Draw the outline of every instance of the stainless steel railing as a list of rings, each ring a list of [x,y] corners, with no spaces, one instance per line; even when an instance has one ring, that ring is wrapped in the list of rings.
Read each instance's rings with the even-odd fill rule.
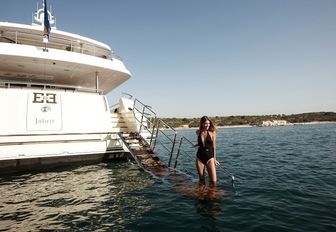
[[[32,82],[28,81],[26,82],[22,81],[4,80],[0,80],[0,87],[5,88],[15,88],[19,87],[24,88],[32,88],[51,89],[57,89],[68,90],[86,92],[95,92],[103,95],[103,91],[99,89],[93,88],[80,87],[80,86],[67,85],[48,83]]]
[[[0,42],[13,43],[17,44],[30,45],[44,48],[46,46],[50,48],[61,50],[65,50],[71,52],[73,52],[90,55],[106,59],[117,59],[122,61],[122,58],[106,47],[102,46],[99,46],[99,44],[91,43],[85,39],[79,40],[79,39],[61,35],[51,32],[50,36],[50,40],[47,45],[43,42],[42,38],[42,34],[40,30],[31,30],[28,32],[11,29],[4,27],[3,29],[1,26]]]
[[[191,160],[193,158],[190,156],[189,155],[186,151],[182,150],[181,149],[183,142],[184,141],[186,141],[189,145],[190,143],[191,147],[194,147],[194,143],[193,143],[188,139],[186,137],[182,136],[180,139],[180,140],[176,156],[175,161],[174,168],[176,168],[177,167],[178,159],[181,153],[183,153],[187,155]]]
[[[133,112],[135,119],[138,121],[140,125],[138,133],[140,134],[144,131],[150,134],[149,143],[152,150],[155,151],[158,145],[166,152],[167,152],[169,156],[168,167],[170,167],[174,151],[176,140],[177,134],[176,130],[169,125],[161,119],[157,117],[156,113],[152,110],[150,106],[146,105],[137,99],[134,100]],[[163,140],[156,139],[161,135],[163,136]],[[139,114],[140,118],[137,118]]]

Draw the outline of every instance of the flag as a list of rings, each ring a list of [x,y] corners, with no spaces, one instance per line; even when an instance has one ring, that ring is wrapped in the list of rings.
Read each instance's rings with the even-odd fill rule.
[[[47,9],[47,4],[46,0],[44,0],[44,28],[43,35],[48,38],[49,36],[50,31],[51,29],[50,25],[48,12]]]

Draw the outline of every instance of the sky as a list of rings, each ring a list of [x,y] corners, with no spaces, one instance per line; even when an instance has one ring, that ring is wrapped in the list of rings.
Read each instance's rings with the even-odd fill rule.
[[[129,93],[152,108],[161,117],[193,118],[205,115],[212,116],[288,114],[328,111],[336,112],[336,0],[330,0],[108,0],[48,0],[48,6],[52,6],[53,13],[57,21],[57,29],[82,35],[105,43],[111,46],[115,53],[121,57],[133,77],[107,95],[110,105],[116,104],[122,92]],[[32,12],[36,10],[37,1],[41,6],[43,0],[0,0],[0,21],[31,24]]]

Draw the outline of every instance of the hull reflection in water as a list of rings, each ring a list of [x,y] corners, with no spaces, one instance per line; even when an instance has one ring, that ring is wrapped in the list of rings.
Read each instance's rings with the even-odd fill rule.
[[[104,229],[113,228],[122,230],[124,225],[132,222],[138,219],[146,212],[151,209],[151,203],[137,192],[140,190],[151,186],[154,182],[152,178],[147,174],[140,171],[137,166],[129,163],[115,163],[111,164],[103,164],[81,167],[74,170],[60,170],[52,172],[33,174],[28,174],[14,177],[2,178],[0,184],[0,189],[1,193],[0,204],[1,209],[0,214],[1,219],[0,226],[1,230],[12,231],[19,231],[23,229],[29,231],[34,231],[46,229],[64,230],[69,229],[74,230],[84,228],[87,230]],[[132,207],[133,210],[128,210],[127,207]]]

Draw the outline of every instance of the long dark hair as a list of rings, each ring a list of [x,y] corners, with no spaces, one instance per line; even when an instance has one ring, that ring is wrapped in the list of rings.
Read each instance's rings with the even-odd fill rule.
[[[216,128],[213,123],[209,118],[210,117],[204,116],[200,119],[199,131],[203,130],[202,129],[202,125],[207,121],[211,122],[210,123],[209,131],[214,132],[216,131]]]

